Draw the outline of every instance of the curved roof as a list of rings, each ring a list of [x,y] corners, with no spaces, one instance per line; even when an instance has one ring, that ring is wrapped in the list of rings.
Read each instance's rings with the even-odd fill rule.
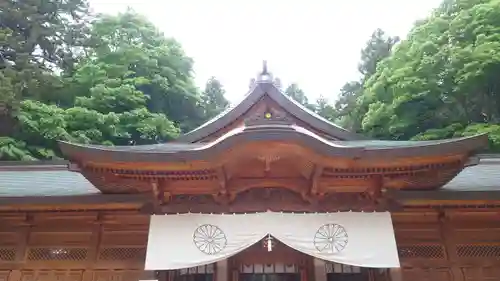
[[[216,132],[232,123],[246,112],[265,95],[269,96],[272,100],[289,113],[299,120],[309,125],[313,128],[337,139],[344,140],[361,140],[366,138],[358,134],[350,132],[334,124],[303,106],[299,103],[284,94],[274,85],[272,81],[265,80],[254,83],[248,94],[244,98],[243,100],[234,106],[227,109],[217,116],[195,129],[179,137],[175,142],[182,142],[191,143],[196,142]]]
[[[432,141],[361,141],[357,140],[345,141],[331,141],[305,129],[294,125],[272,125],[261,125],[235,128],[212,142],[189,144],[170,143],[150,145],[128,146],[111,146],[81,145],[64,142],[59,143],[63,153],[71,159],[86,158],[97,160],[124,162],[180,162],[200,160],[206,160],[223,153],[234,147],[250,142],[269,141],[278,141],[290,143],[297,143],[311,149],[317,153],[329,157],[366,158],[379,158],[383,159],[405,157],[441,155],[472,152],[482,148],[487,144],[487,135],[481,135],[462,138]]]

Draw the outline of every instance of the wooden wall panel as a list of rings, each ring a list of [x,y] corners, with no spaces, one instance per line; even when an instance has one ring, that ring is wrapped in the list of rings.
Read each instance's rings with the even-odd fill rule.
[[[138,270],[94,270],[93,273],[92,277],[92,281],[135,281],[139,280],[142,275],[142,271]]]
[[[0,214],[0,281],[95,281],[137,281],[143,272],[148,232],[149,216],[131,212],[108,212],[103,213],[90,212],[72,213]],[[410,212],[394,214],[393,218],[397,242],[405,281],[483,281],[500,280],[500,222],[497,217],[498,212],[436,213],[429,211],[424,213]]]
[[[471,267],[467,268],[462,268],[462,271],[464,278],[465,281],[496,281],[500,280],[500,267]]]
[[[454,281],[453,276],[449,268],[413,268],[409,269],[403,269],[403,280],[408,281]]]
[[[144,264],[148,233],[149,221],[149,216],[135,212],[107,212],[103,213],[91,212],[74,212],[46,213],[42,212],[31,214],[0,214],[0,281],[137,281],[144,273]]]
[[[0,281],[7,281],[9,280],[9,276],[11,272],[12,271],[6,270],[0,270]]]
[[[28,270],[26,271],[22,271],[22,273],[20,281],[82,281],[83,275],[83,270],[44,270],[32,271]]]
[[[438,212],[434,215],[428,212],[424,213],[426,218],[415,219],[419,213],[407,213],[393,216],[395,232],[403,273],[403,281],[481,281],[500,280],[500,224],[498,211],[492,212],[492,210],[460,212],[455,210],[448,212]]]

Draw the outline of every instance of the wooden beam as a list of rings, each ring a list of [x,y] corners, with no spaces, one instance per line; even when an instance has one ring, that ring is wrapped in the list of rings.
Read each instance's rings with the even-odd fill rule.
[[[48,210],[52,209],[56,210],[89,209],[128,209],[139,208],[145,203],[150,201],[150,195],[146,194],[112,194],[110,195],[98,194],[92,195],[67,196],[17,197],[0,197],[0,210]]]
[[[301,177],[287,178],[273,178],[269,177],[267,178],[236,178],[232,179],[227,182],[227,188],[228,192],[233,193],[239,193],[252,188],[270,188],[279,187],[284,188],[295,191],[296,193],[300,194],[309,189],[309,182],[305,179]]]
[[[392,190],[388,189],[386,194],[392,198],[405,202],[426,202],[428,203],[434,201],[459,201],[472,202],[473,200],[500,201],[500,190],[476,191],[449,191],[445,190],[425,191],[420,191],[414,190],[410,191],[400,190]]]

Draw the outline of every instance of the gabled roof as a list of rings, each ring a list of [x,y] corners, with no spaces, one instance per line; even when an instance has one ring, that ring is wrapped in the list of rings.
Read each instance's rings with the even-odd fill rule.
[[[301,127],[292,125],[260,125],[234,129],[214,140],[206,143],[173,144],[169,143],[152,145],[122,146],[85,145],[63,142],[59,143],[61,151],[71,161],[84,159],[94,161],[131,162],[168,163],[207,160],[222,154],[235,147],[249,142],[260,141],[278,141],[289,143],[299,143],[311,149],[317,153],[329,157],[345,157],[355,159],[385,159],[407,157],[414,157],[433,156],[466,153],[473,153],[483,148],[487,143],[487,135],[481,135],[452,139],[429,141],[331,141]]]
[[[197,128],[179,137],[175,142],[193,143],[201,140],[213,134],[231,124],[244,114],[263,97],[267,96],[287,112],[299,120],[307,124],[314,129],[339,140],[362,140],[366,138],[358,134],[350,132],[336,125],[308,109],[302,105],[286,95],[276,86],[272,80],[258,80],[252,86],[250,90],[243,100]]]

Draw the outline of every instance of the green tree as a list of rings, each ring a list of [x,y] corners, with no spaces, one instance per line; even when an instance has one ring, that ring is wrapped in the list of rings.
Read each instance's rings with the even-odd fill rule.
[[[61,69],[60,75],[47,72],[53,91],[42,98],[27,95],[21,100],[18,113],[14,116],[17,121],[16,130],[0,140],[0,159],[46,159],[58,156],[57,140],[63,140],[91,144],[120,145],[159,143],[172,139],[178,135],[180,129],[203,121],[203,108],[200,108],[201,98],[193,82],[191,71],[192,61],[186,57],[180,45],[172,39],[165,38],[153,25],[132,11],[127,12],[116,16],[99,15],[89,26],[82,54],[71,69]],[[3,83],[0,92],[6,100],[12,92],[10,83]],[[0,76],[1,80],[9,82],[9,78]]]
[[[416,24],[405,41],[400,44],[389,58],[378,65],[377,70],[365,84],[365,91],[358,104],[367,111],[361,113],[363,131],[373,136],[398,139],[431,139],[464,135],[472,132],[490,132],[492,141],[498,141],[497,129],[491,130],[500,120],[500,99],[499,94],[500,82],[497,78],[500,66],[500,2],[495,0],[446,0],[429,18]]]
[[[122,73],[124,67],[128,73],[127,78],[141,78],[140,85],[134,82],[137,90],[148,96],[147,107],[151,112],[164,114],[184,131],[191,129],[199,123],[203,117],[199,105],[201,101],[201,96],[194,83],[192,72],[193,60],[187,57],[179,43],[173,39],[165,37],[154,25],[142,16],[130,10],[122,14],[115,16],[102,16],[93,22],[88,53],[91,59],[88,72],[92,76],[76,76],[80,80],[88,78],[87,83],[91,82],[102,69],[91,69],[97,62],[102,64],[108,74]],[[110,64],[113,69],[109,69]]]
[[[359,108],[358,99],[363,93],[363,88],[365,83],[376,71],[379,63],[390,55],[393,47],[399,42],[399,38],[388,36],[382,29],[376,29],[372,34],[370,38],[366,43],[365,47],[361,51],[361,60],[358,65],[358,69],[361,76],[359,80],[347,82],[340,90],[339,97],[335,104],[335,108],[337,112],[337,118],[342,126],[353,131],[360,131],[361,129],[362,116],[364,115],[364,108]]]
[[[85,33],[87,10],[87,2],[83,0],[29,0],[23,1],[5,0],[0,2],[0,70],[3,76],[9,78],[12,89],[11,95],[16,99],[9,99],[10,103],[26,98],[40,98],[44,93],[43,89],[48,87],[50,89],[56,78],[52,74],[54,70],[70,70],[73,66],[76,58],[74,54],[75,48],[82,45]],[[0,97],[3,101],[6,97]]]
[[[308,99],[304,92],[296,83],[292,83],[285,89],[284,93],[291,98],[302,105],[311,110],[312,110],[316,109],[314,105],[309,103]]]
[[[204,115],[205,119],[209,119],[214,117],[223,111],[229,106],[229,102],[225,97],[225,91],[222,84],[215,77],[211,77],[206,83],[204,90],[202,93],[202,107],[204,110]]]
[[[24,1],[6,0],[0,2],[0,136],[4,136],[0,142],[0,159],[23,159],[32,158],[27,150],[27,145],[24,141],[17,139],[19,109],[22,101],[26,99],[33,99],[42,100],[62,86],[60,78],[56,73],[62,71],[70,72],[78,58],[77,54],[85,39],[88,13],[86,0],[28,0]]]
[[[332,106],[327,98],[323,96],[320,96],[316,101],[314,105],[315,106],[314,111],[321,116],[330,121],[335,122],[337,117],[337,112],[333,106]]]

